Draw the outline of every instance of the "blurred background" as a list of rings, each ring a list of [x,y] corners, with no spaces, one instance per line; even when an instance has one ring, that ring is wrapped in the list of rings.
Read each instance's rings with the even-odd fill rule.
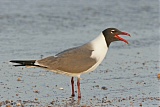
[[[2,102],[6,100],[12,100],[16,102],[20,100],[29,102],[27,104],[31,105],[30,101],[39,102],[38,106],[45,106],[50,105],[50,102],[54,101],[54,106],[58,105],[60,106],[64,105],[69,106],[82,106],[86,105],[91,106],[108,106],[106,105],[115,106],[138,106],[141,104],[144,106],[150,105],[151,106],[157,106],[159,99],[159,81],[156,76],[159,72],[159,48],[160,21],[159,14],[159,0],[99,0],[95,1],[87,0],[78,0],[80,1],[71,0],[63,1],[55,0],[0,0],[0,74],[0,101]],[[83,95],[81,101],[77,103],[76,97],[71,103],[70,94],[70,80],[67,76],[59,75],[39,69],[25,69],[12,67],[8,62],[14,59],[38,59],[56,54],[65,49],[81,45],[93,39],[108,27],[114,27],[131,34],[131,37],[123,37],[129,41],[129,45],[119,42],[112,44],[106,58],[97,70],[87,75],[82,76],[82,93]],[[35,89],[39,91],[39,93],[34,93]],[[104,90],[100,87],[105,87],[108,89]],[[21,81],[17,81],[17,77],[21,79]],[[62,86],[65,90],[59,90]],[[149,99],[153,96],[153,100]],[[134,99],[129,100],[130,97]],[[38,100],[34,101],[36,97]],[[127,100],[122,100],[124,98]]]

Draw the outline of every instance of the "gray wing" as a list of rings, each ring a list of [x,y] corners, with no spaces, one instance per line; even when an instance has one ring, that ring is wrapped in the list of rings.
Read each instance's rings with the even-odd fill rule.
[[[52,70],[60,70],[65,72],[74,73],[80,73],[87,70],[95,64],[96,64],[96,59],[90,57],[92,54],[93,50],[89,49],[90,48],[84,46],[82,47],[72,48],[64,51],[56,55],[56,57],[53,56],[45,58],[41,60],[38,60],[38,63],[43,66],[47,67],[47,69]]]

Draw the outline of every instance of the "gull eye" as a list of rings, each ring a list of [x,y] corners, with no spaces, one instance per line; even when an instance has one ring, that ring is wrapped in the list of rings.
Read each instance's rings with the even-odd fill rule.
[[[111,32],[113,35],[116,31],[115,30],[111,30]]]

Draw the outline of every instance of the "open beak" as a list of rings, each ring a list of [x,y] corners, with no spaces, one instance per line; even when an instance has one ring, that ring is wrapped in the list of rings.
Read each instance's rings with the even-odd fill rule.
[[[122,38],[118,35],[115,35],[115,38],[119,39],[119,40],[124,42],[128,44],[129,44],[128,41]],[[125,32],[121,32],[121,34],[119,35],[130,36],[130,34]]]

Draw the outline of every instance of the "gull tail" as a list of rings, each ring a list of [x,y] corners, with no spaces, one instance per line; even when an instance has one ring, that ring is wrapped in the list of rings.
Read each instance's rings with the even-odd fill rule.
[[[40,65],[36,65],[36,60],[11,60],[10,62],[19,64],[17,65],[12,65],[16,67],[19,66],[25,66],[31,68],[29,67],[33,68],[31,67],[35,67],[48,68]]]
[[[13,65],[16,66],[37,66],[39,65],[35,65],[36,60],[12,60],[9,62],[20,64],[18,65]]]

